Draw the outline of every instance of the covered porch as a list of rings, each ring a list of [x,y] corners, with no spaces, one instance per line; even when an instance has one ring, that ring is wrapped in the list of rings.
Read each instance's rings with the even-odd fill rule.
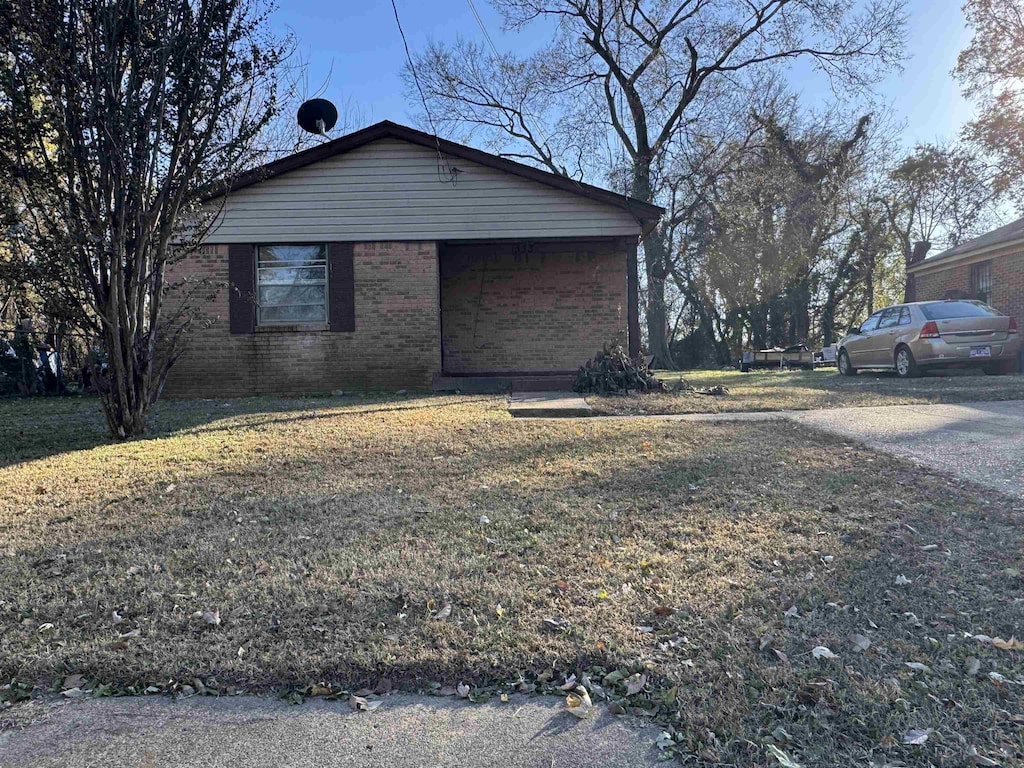
[[[569,389],[577,368],[607,344],[619,342],[636,354],[639,350],[635,240],[628,238],[578,238],[508,239],[438,242],[438,262],[441,341],[441,370],[434,380],[434,390],[488,391]]]

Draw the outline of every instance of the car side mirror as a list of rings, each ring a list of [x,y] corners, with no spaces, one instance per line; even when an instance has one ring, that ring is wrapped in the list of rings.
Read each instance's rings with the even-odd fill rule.
[[[849,335],[860,335],[860,325],[856,325],[851,327],[847,330]]]

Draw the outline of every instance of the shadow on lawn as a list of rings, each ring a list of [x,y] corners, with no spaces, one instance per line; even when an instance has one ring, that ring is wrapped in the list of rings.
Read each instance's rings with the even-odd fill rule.
[[[232,496],[200,496],[158,518],[130,509],[107,536],[75,538],[71,562],[57,582],[33,575],[60,544],[41,540],[0,563],[4,590],[34,596],[39,619],[69,628],[65,646],[47,658],[34,654],[40,641],[35,627],[13,629],[4,674],[69,667],[123,680],[216,677],[222,682],[305,685],[322,679],[373,685],[386,675],[399,685],[510,680],[523,671],[536,676],[555,658],[560,675],[652,658],[658,671],[651,685],[674,694],[692,751],[713,750],[720,759],[751,765],[778,727],[793,739],[783,747],[816,765],[849,765],[912,728],[935,728],[928,751],[1012,745],[1013,727],[999,719],[1013,693],[983,677],[991,669],[1010,675],[1014,659],[963,640],[963,631],[1019,635],[1023,617],[1013,580],[992,577],[1015,563],[1013,519],[1001,496],[972,496],[946,480],[868,451],[791,427],[688,428],[695,436],[668,450],[661,445],[684,428],[634,424],[614,430],[594,424],[560,430],[499,423],[494,435],[469,446],[488,456],[471,467],[440,465],[417,487],[422,465],[414,462],[362,495],[300,493],[297,486],[246,502],[243,486]],[[650,622],[653,632],[624,634],[622,626],[582,625],[579,636],[547,635],[536,628],[545,616],[595,602],[588,581],[564,600],[550,592],[552,582],[583,580],[602,568],[601,559],[615,566],[614,581],[634,583],[628,599],[614,595],[604,606],[629,628]],[[167,595],[195,592],[187,608],[151,624],[123,649],[109,649],[120,628],[74,624],[91,606],[116,607],[132,619],[167,614]],[[503,624],[494,617],[493,596],[470,591],[506,587],[531,596],[514,607],[506,626],[522,611],[528,636],[485,642]],[[488,535],[501,542],[501,557],[469,526],[504,495],[513,495],[507,521],[493,511]],[[438,559],[451,547],[453,564],[434,570],[429,557],[403,565],[379,559],[387,547],[399,556],[423,549]],[[451,593],[453,624],[430,621],[423,606],[429,596]],[[223,625],[207,629],[188,616],[192,607],[225,606]],[[501,479],[504,472],[551,470],[534,488]],[[409,601],[407,637],[386,637],[404,601]],[[576,457],[595,457],[598,474],[571,474],[565,467]],[[822,490],[836,472],[850,478],[845,499]],[[897,745],[888,753],[915,764],[931,752]],[[978,679],[960,673],[969,653],[985,663]],[[230,525],[229,510],[242,517],[269,516],[264,526]],[[435,451],[426,433],[407,448],[419,458]],[[851,651],[849,637],[856,633],[873,639],[867,652]],[[266,563],[295,565],[295,573],[275,580]],[[654,593],[652,575],[673,583],[667,598]],[[840,660],[812,658],[810,648],[827,645]],[[679,635],[689,639],[677,649],[662,650],[658,644]],[[567,523],[551,507],[556,500],[570,504]],[[641,546],[657,554],[644,567],[635,555]],[[506,564],[493,572],[474,565],[480,558]],[[672,616],[651,616],[664,600],[672,601]],[[455,628],[472,607],[480,623]],[[779,453],[757,451],[777,433]],[[927,664],[936,674],[911,671],[907,661]],[[526,527],[543,538],[539,544],[519,534]],[[309,457],[321,456],[324,446],[309,445]],[[590,651],[611,634],[608,650]]]
[[[403,411],[432,409],[464,404],[475,398],[447,401],[444,397],[421,394],[405,396],[369,394],[328,398],[272,398],[266,397],[227,399],[162,400],[151,411],[148,434],[126,442],[139,443],[169,437],[182,432],[228,432],[252,427],[314,420],[323,416],[350,415],[354,417]],[[65,398],[0,399],[0,468],[47,457],[117,443],[110,438],[98,398],[92,397],[69,397]],[[257,421],[217,425],[221,421],[256,416],[268,416]]]

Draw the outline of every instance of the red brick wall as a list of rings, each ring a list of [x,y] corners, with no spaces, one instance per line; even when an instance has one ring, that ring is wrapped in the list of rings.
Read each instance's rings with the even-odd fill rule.
[[[605,344],[618,339],[625,347],[627,331],[627,304],[626,249],[618,240],[576,244],[446,245],[441,252],[442,331],[446,373],[534,372],[575,370]]]
[[[440,370],[440,355],[436,245],[432,242],[355,243],[354,252],[356,327],[351,333],[322,330],[259,329],[252,335],[233,335],[228,330],[227,245],[205,246],[200,253],[169,268],[169,282],[186,278],[192,281],[206,280],[220,287],[213,299],[202,304],[202,313],[213,325],[193,331],[187,350],[171,370],[165,392],[170,396],[206,396],[217,397],[378,389],[429,389],[434,374]]]
[[[1015,317],[1019,323],[1024,322],[1024,252],[994,256],[991,260],[992,284],[992,293],[991,304],[1002,312]],[[915,275],[916,297],[919,301],[935,300],[942,299],[946,292],[952,290],[960,290],[970,295],[970,264],[961,262],[946,269]]]

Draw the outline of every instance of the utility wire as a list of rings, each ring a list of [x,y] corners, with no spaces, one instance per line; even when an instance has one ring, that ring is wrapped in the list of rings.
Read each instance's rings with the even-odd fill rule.
[[[487,30],[482,18],[477,9],[473,0],[467,0],[469,6],[477,22],[486,41],[493,52],[496,58],[500,59],[500,55]]]
[[[404,46],[407,62],[422,103],[429,124],[435,140],[438,157],[438,172],[439,180],[454,184],[456,183],[456,173],[445,158],[441,148],[436,126],[431,113],[413,61],[407,40],[399,16],[396,0],[391,0],[397,26]],[[446,166],[448,179],[441,179],[441,163]]]

